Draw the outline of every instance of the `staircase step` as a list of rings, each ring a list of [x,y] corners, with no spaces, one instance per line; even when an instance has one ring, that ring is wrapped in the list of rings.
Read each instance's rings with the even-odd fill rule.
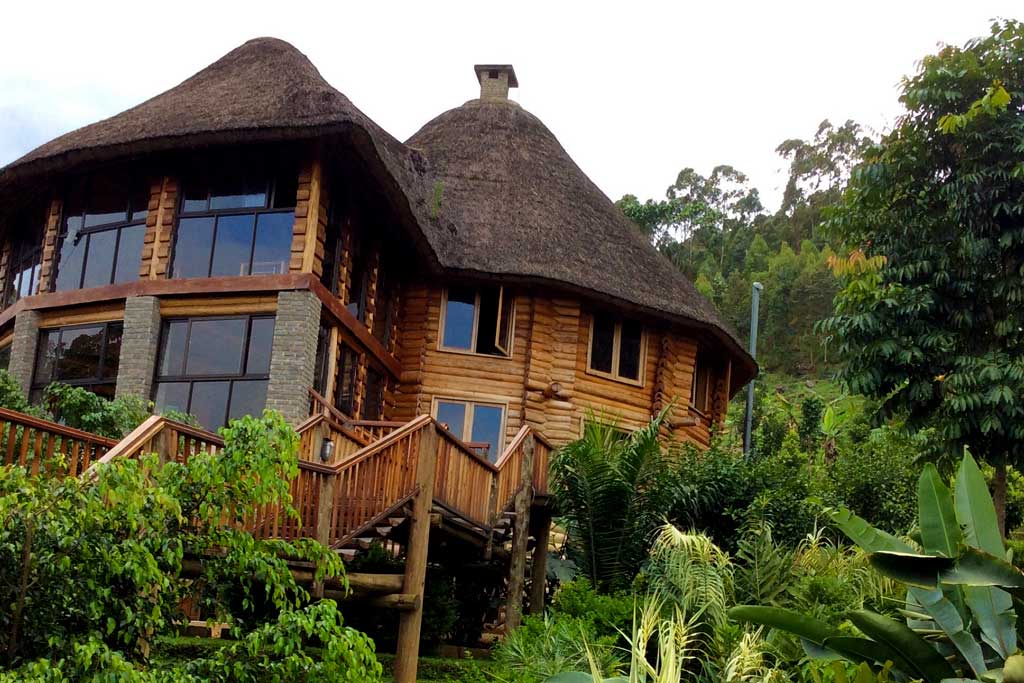
[[[343,560],[347,561],[351,561],[355,558],[359,551],[353,548],[345,548],[338,550],[338,554],[342,556]]]
[[[380,537],[385,538],[389,535],[393,528],[392,526],[378,526],[374,528]]]
[[[361,550],[367,550],[371,548],[374,543],[376,539],[369,537],[363,537],[355,539],[355,542]]]
[[[397,527],[401,525],[405,522],[407,518],[403,517],[388,517],[388,523],[393,527]]]

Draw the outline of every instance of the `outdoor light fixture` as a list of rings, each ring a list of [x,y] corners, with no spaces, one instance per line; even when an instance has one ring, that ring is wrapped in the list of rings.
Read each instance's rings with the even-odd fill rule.
[[[322,441],[319,456],[322,462],[326,463],[332,459],[335,447],[335,444],[329,438],[324,438]]]

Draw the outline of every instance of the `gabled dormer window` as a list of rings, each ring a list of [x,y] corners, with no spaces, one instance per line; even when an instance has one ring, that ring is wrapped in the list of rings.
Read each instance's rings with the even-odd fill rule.
[[[215,165],[186,176],[175,238],[172,277],[180,278],[284,274],[289,272],[298,172],[290,163],[272,171],[259,164],[250,165],[239,162],[233,165]]]
[[[606,313],[596,313],[592,316],[588,357],[588,369],[590,373],[633,384],[642,385],[642,372],[645,350],[643,329],[639,322],[618,318]]]
[[[474,287],[451,287],[445,291],[442,301],[440,347],[444,350],[507,357],[511,355],[511,346],[514,311],[512,294],[505,288],[500,286]]]
[[[149,201],[149,189],[146,182],[128,174],[96,176],[76,183],[65,196],[60,239],[60,249],[55,287],[56,292],[128,282],[138,279]]]

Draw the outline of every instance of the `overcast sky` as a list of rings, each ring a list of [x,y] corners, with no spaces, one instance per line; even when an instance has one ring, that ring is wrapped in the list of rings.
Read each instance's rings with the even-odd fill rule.
[[[660,198],[679,170],[689,165],[706,174],[717,164],[728,163],[749,174],[771,208],[777,205],[785,177],[774,147],[786,138],[811,136],[821,120],[855,120],[881,130],[898,114],[898,81],[941,42],[958,44],[986,32],[993,17],[1021,18],[1021,0],[788,2],[568,2],[372,2],[190,2],[35,2],[6,2],[0,27],[0,166],[57,135],[120,111],[175,85],[249,38],[270,34],[289,41],[310,57],[325,78],[392,134],[403,141],[434,116],[478,95],[473,63],[513,63],[521,86],[512,96],[546,123],[585,172],[614,200],[626,193]]]

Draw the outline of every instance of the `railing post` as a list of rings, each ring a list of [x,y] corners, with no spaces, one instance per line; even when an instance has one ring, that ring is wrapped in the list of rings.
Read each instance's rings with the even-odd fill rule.
[[[516,494],[514,507],[515,515],[505,620],[506,634],[519,627],[521,621],[529,522],[529,517],[533,494],[532,481],[535,439],[532,433],[523,441],[523,456],[520,475],[520,487]]]
[[[330,547],[331,533],[333,529],[333,513],[338,481],[337,474],[321,474],[319,485],[319,496],[315,532],[315,538],[320,544]],[[316,598],[323,598],[324,585],[322,581],[315,581],[311,588],[311,594]]]
[[[484,559],[489,561],[493,557],[494,528],[498,521],[497,501],[498,497],[498,473],[493,473],[491,479],[488,506],[488,523],[489,525],[488,536],[484,551]]]
[[[439,440],[436,425],[431,421],[424,426],[420,433],[417,449],[416,493],[412,502],[412,517],[407,542],[403,588],[403,593],[417,595],[413,609],[402,612],[400,616],[394,674],[394,683],[416,683],[419,643],[423,610],[423,602],[430,529],[430,512],[432,507],[436,474],[436,462]]]
[[[545,604],[548,550],[550,536],[551,518],[549,508],[539,510],[536,536],[531,569],[531,584],[529,612],[534,615],[543,614]]]

